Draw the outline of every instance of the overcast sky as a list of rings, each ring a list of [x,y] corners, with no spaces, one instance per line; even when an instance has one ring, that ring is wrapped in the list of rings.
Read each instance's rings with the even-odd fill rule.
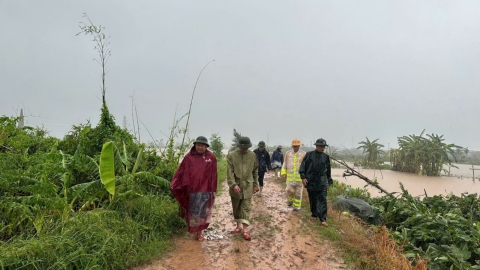
[[[20,108],[24,108],[28,125],[45,127],[52,136],[63,137],[72,126],[89,120],[96,126],[101,105],[100,66],[93,60],[97,55],[90,37],[76,36],[83,13],[87,13],[94,24],[101,24],[110,38],[111,57],[107,65],[107,103],[118,124],[123,127],[123,117],[127,117],[128,127],[132,128],[131,96],[134,92],[139,116],[156,139],[166,139],[177,107],[177,116],[187,112],[193,87],[200,71],[210,60],[215,59],[204,71],[198,83],[190,120],[190,136],[220,134],[224,142],[231,143],[233,128],[250,137],[255,144],[264,139],[269,145],[288,144],[297,136],[307,145],[321,136],[331,145],[348,147],[355,146],[366,137],[392,147],[397,146],[397,137],[421,132],[443,134],[448,142],[480,151],[480,127],[478,123],[480,95],[480,1],[356,1],[282,1],[278,0],[246,1],[209,0],[175,1],[130,1],[0,0],[0,115],[18,116]],[[141,140],[151,140],[141,124]]]

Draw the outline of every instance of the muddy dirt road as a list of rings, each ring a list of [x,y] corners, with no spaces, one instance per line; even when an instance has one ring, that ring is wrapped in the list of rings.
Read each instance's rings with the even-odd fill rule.
[[[283,180],[278,180],[267,174],[265,178],[264,197],[255,196],[253,200],[250,230],[252,241],[245,241],[240,234],[229,234],[235,227],[226,183],[224,183],[222,194],[217,197],[213,217],[209,230],[205,232],[206,237],[212,239],[201,242],[196,241],[194,235],[186,233],[185,235],[174,240],[174,250],[166,255],[161,259],[150,264],[137,267],[133,270],[176,269],[239,269],[347,269],[342,259],[335,255],[333,248],[328,242],[321,239],[311,230],[312,223],[300,212],[296,212],[286,206],[285,192],[282,184]],[[305,204],[302,211],[307,211]]]

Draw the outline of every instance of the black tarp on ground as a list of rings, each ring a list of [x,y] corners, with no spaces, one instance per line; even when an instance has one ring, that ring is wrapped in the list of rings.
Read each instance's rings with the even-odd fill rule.
[[[373,224],[377,225],[381,223],[381,218],[376,215],[372,207],[368,203],[363,200],[355,198],[347,197],[341,195],[337,197],[337,201],[335,202],[335,206],[341,211],[347,211],[353,215],[360,218],[365,222],[369,224]]]

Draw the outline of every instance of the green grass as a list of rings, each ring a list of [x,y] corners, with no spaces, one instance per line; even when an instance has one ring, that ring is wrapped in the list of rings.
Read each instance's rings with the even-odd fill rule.
[[[12,239],[8,242],[0,242],[0,269],[126,269],[159,257],[171,247],[171,236],[180,229],[185,227],[184,221],[178,217],[178,206],[174,199],[168,196],[145,195],[140,197],[121,201],[116,204],[113,210],[98,209],[88,212],[71,213],[66,221],[56,220],[45,220],[42,233],[33,237],[19,236]],[[226,160],[220,160],[217,167],[218,173],[218,193],[220,193],[222,185],[226,178]]]
[[[171,246],[170,237],[178,227],[183,227],[183,221],[178,218],[178,207],[169,197],[146,196],[118,204],[118,209],[112,210],[98,209],[88,212],[75,213],[66,221],[53,221],[45,226],[46,230],[40,235],[28,238],[20,236],[15,238],[8,242],[0,242],[0,269],[125,269],[157,257]]]
[[[217,191],[217,195],[221,195],[222,193],[222,186],[224,181],[226,181],[227,175],[227,162],[225,158],[222,159],[217,161],[217,170],[218,176]]]
[[[302,204],[306,211],[302,211],[302,218],[319,238],[331,241],[332,245],[341,251],[341,255],[348,266],[355,269],[374,270],[399,269],[427,269],[422,267],[416,268],[413,267],[406,258],[401,255],[399,251],[401,250],[389,236],[387,232],[381,233],[380,228],[373,226],[368,226],[358,221],[358,218],[344,216],[340,211],[333,208],[333,202],[338,195],[346,195],[359,198],[366,198],[370,196],[365,189],[352,188],[351,186],[334,181],[328,192],[328,216],[327,221],[330,226],[326,228],[319,225],[318,222],[309,222],[310,216],[308,196],[305,196]]]
[[[341,250],[341,256],[344,260],[347,266],[359,267],[359,269],[372,269],[364,265],[360,266],[362,263],[361,256],[357,249],[343,243],[344,239],[341,232],[342,229],[336,218],[332,218],[332,215],[338,215],[338,213],[334,213],[329,207],[328,220],[329,227],[320,226],[318,221],[316,222],[309,222],[310,216],[310,210],[302,211],[302,216],[304,220],[308,223],[310,227],[316,235],[318,235],[320,239],[324,239],[330,241],[336,247]],[[304,205],[308,208],[309,202],[305,201],[301,204]],[[328,204],[332,206],[332,202],[329,199]]]
[[[340,231],[337,228],[336,220],[329,217],[334,213],[329,212],[328,215],[328,220],[327,220],[329,227],[325,227],[319,226],[319,221],[313,222],[309,221],[311,217],[311,213],[308,207],[309,207],[309,202],[304,199],[303,203],[302,201],[302,206],[305,210],[306,211],[301,211],[303,219],[308,222],[306,223],[312,225],[309,227],[313,228],[316,233],[322,236],[321,238],[336,242],[341,240],[342,238]],[[330,206],[333,203],[330,201],[327,202]]]

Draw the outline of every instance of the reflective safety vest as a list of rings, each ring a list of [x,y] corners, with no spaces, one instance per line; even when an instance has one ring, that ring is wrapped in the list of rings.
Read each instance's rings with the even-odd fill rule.
[[[306,152],[302,150],[298,150],[296,153],[292,150],[290,150],[285,153],[284,160],[284,162],[282,166],[281,175],[286,175],[287,177],[286,178],[287,182],[301,182],[302,180],[298,171],[302,162],[302,161],[306,154]]]

